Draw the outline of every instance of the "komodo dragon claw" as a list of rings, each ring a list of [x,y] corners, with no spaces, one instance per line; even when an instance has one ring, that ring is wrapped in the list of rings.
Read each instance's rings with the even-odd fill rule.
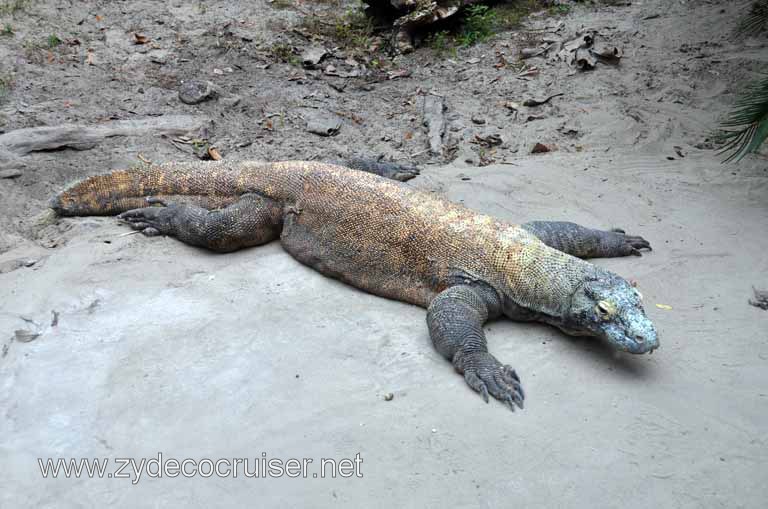
[[[525,395],[519,377],[511,366],[502,364],[492,355],[486,352],[480,352],[471,355],[472,359],[468,359],[466,354],[463,361],[471,367],[465,368],[464,373],[465,380],[470,387],[479,393],[487,404],[489,401],[489,394],[496,399],[506,403],[513,412],[516,406],[523,410]]]
[[[170,221],[172,206],[169,207],[165,201],[159,198],[153,197],[147,197],[146,202],[151,205],[158,204],[162,207],[148,207],[130,210],[122,213],[117,216],[118,220],[128,223],[131,228],[138,231],[147,236],[155,236],[169,233],[171,228]]]
[[[650,244],[647,240],[640,236],[626,235],[625,230],[618,228],[614,228],[609,231],[623,237],[623,243],[622,250],[627,252],[629,254],[636,256],[642,256],[641,249],[647,249],[652,252],[652,248]]]

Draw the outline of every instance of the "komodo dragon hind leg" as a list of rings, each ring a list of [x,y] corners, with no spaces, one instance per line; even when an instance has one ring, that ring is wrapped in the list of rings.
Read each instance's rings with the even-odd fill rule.
[[[331,163],[366,172],[375,174],[392,180],[405,181],[412,179],[419,175],[420,171],[417,167],[404,165],[396,163],[367,158],[352,157],[343,160],[331,161]]]
[[[203,247],[220,252],[229,252],[245,247],[260,245],[278,238],[282,225],[282,209],[276,202],[255,194],[245,194],[236,202],[222,209],[210,210],[192,205],[180,205],[164,202],[156,198],[146,198],[149,205],[158,204],[162,206],[151,206],[124,212],[117,217],[128,223],[134,230],[138,230],[148,236],[167,235],[175,237],[187,244]]]
[[[458,372],[463,374],[468,385],[480,394],[487,403],[489,394],[495,398],[507,404],[514,411],[516,405],[523,409],[524,394],[519,378],[514,370],[508,365],[504,365],[488,352],[487,344],[483,329],[484,321],[501,315],[501,300],[495,290],[484,284],[472,284],[455,286],[448,288],[435,297],[428,308],[427,322],[431,339],[438,352],[451,361]]]
[[[571,222],[549,221],[534,221],[520,225],[525,229],[536,236],[548,246],[580,258],[592,258],[621,257],[630,255],[641,256],[640,249],[646,249],[651,250],[650,242],[639,236],[626,235],[622,229],[615,229],[608,231],[587,228]]]

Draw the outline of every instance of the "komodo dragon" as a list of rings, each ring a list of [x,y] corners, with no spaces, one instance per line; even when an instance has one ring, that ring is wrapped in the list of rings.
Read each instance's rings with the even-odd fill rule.
[[[216,161],[159,164],[90,177],[53,197],[50,207],[62,216],[115,215],[146,235],[171,235],[186,243],[222,252],[263,244],[279,238],[283,248],[304,265],[373,294],[426,307],[428,331],[435,347],[487,402],[489,394],[513,408],[523,407],[524,393],[517,373],[488,352],[483,326],[486,321],[503,315],[514,320],[546,322],[572,335],[599,336],[620,350],[635,353],[651,352],[659,346],[656,330],[643,311],[640,293],[623,278],[579,258],[636,255],[650,244],[640,237],[625,235],[622,230],[600,231],[565,222],[534,222],[518,225],[503,222],[381,176],[327,163],[292,161],[272,163]]]

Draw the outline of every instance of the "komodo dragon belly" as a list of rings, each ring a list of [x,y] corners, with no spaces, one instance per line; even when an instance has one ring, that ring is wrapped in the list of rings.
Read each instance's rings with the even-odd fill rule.
[[[300,262],[324,274],[374,294],[426,307],[442,286],[435,265],[425,256],[421,256],[405,248],[407,243],[417,244],[413,235],[402,236],[383,225],[372,225],[356,222],[354,217],[341,214],[332,222],[324,221],[317,212],[289,208],[284,217],[280,240],[284,249]]]
[[[300,193],[285,206],[281,241],[285,249],[301,262],[327,275],[374,294],[427,307],[435,296],[453,283],[457,277],[476,276],[492,284],[499,279],[491,262],[495,249],[499,227],[492,219],[428,194],[384,181],[357,182],[353,193],[346,185],[326,185],[325,181],[313,182],[308,193]]]

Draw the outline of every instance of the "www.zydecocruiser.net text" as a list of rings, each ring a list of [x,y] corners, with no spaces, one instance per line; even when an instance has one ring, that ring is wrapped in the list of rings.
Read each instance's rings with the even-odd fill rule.
[[[363,460],[358,452],[353,458],[321,458],[316,461],[312,458],[270,458],[264,453],[257,457],[245,458],[196,459],[188,458],[183,459],[167,458],[160,452],[153,458],[37,458],[38,464],[42,478],[83,478],[130,479],[133,484],[137,484],[141,479],[150,478],[200,477],[205,478],[215,477],[224,478],[344,478],[363,477],[361,469]]]

